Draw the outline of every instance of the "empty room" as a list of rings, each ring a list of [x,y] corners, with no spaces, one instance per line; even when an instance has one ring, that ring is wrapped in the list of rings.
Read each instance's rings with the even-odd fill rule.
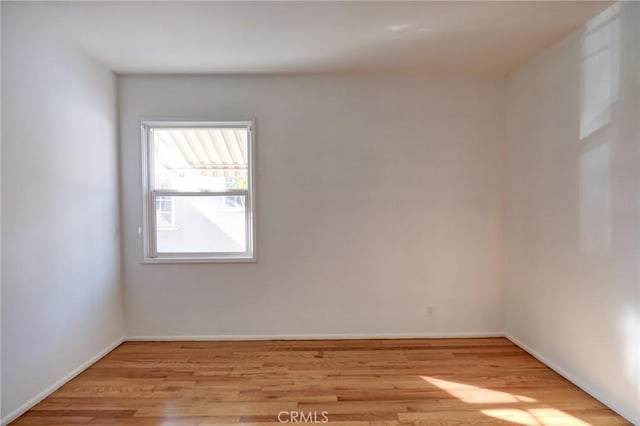
[[[220,425],[224,424],[447,425],[640,425],[640,1],[40,1],[1,1],[1,182],[1,425]]]

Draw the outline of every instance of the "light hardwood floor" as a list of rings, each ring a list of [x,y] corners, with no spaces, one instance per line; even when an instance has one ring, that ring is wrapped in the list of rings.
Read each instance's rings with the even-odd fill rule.
[[[629,423],[504,338],[480,339],[434,339],[220,342],[132,342],[123,344],[15,421],[13,425],[66,425],[79,424],[102,425],[198,425],[228,423],[263,423],[278,424],[278,414],[283,421],[289,420],[292,412],[302,412],[305,420],[324,421],[323,410],[330,424],[367,425],[371,424],[474,425],[522,424],[527,425],[620,425]]]

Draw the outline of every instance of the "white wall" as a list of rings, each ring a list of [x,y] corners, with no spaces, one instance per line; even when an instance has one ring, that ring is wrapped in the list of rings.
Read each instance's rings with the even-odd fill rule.
[[[499,333],[503,330],[502,295],[503,218],[504,86],[499,79],[441,78],[125,76],[120,78],[121,149],[126,316],[129,336],[262,336],[472,334]],[[257,194],[257,264],[142,264],[142,237],[136,232],[141,223],[140,119],[161,117],[222,120],[256,118]],[[426,305],[434,306],[434,317],[426,318]]]
[[[507,112],[508,170],[506,326],[509,335],[598,397],[640,425],[640,379],[640,162],[639,101],[640,3],[623,2],[592,21],[585,27],[529,62],[508,79]]]
[[[112,72],[56,40],[56,35],[47,29],[29,11],[29,6],[3,2],[2,7],[2,302],[2,416],[5,422],[33,402],[35,398],[123,336],[121,285],[118,230],[116,81]]]
[[[528,63],[508,80],[507,105],[508,172],[504,174],[505,93],[502,80],[473,78],[172,77],[130,76],[120,77],[121,163],[127,334],[134,337],[208,336],[473,335],[501,333],[504,309],[509,335],[628,417],[638,422],[640,283],[640,151],[638,145],[638,4],[623,4],[623,20],[605,16]],[[5,420],[123,335],[118,241],[115,79],[110,71],[62,43],[23,10],[30,6],[2,3],[2,252],[2,415]],[[257,264],[154,265],[141,264],[140,118],[257,119]],[[504,181],[508,183],[508,253],[506,304],[502,301]],[[436,308],[432,317],[425,317],[426,305]]]

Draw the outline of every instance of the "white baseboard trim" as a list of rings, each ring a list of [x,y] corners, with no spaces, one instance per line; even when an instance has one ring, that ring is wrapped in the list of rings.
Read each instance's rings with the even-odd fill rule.
[[[436,332],[414,333],[349,333],[327,334],[273,334],[269,335],[265,334],[255,335],[251,334],[243,335],[186,335],[132,336],[125,339],[128,341],[224,341],[279,340],[332,340],[373,339],[400,339],[423,338],[436,338],[440,339],[449,338],[473,338],[504,337],[504,332]]]
[[[5,426],[26,412],[69,381],[92,365],[114,349],[126,340],[123,336],[110,344],[105,348],[77,367],[60,379],[38,394],[4,417],[1,421],[2,426]]]
[[[588,384],[580,378],[561,367],[511,334],[507,330],[504,334],[506,338],[541,362],[590,395],[620,415],[633,424],[640,425],[640,413],[632,413],[622,408]]]

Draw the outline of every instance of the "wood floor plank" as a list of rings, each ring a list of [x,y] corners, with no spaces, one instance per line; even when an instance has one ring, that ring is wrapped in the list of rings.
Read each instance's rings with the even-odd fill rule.
[[[303,413],[302,421],[315,412],[314,420],[321,421],[323,411],[331,424],[356,426],[437,425],[629,425],[625,420],[504,338],[477,339],[320,340],[304,341],[192,342],[128,342],[120,346],[16,420],[12,425],[195,425],[250,424],[277,425],[294,413]]]

